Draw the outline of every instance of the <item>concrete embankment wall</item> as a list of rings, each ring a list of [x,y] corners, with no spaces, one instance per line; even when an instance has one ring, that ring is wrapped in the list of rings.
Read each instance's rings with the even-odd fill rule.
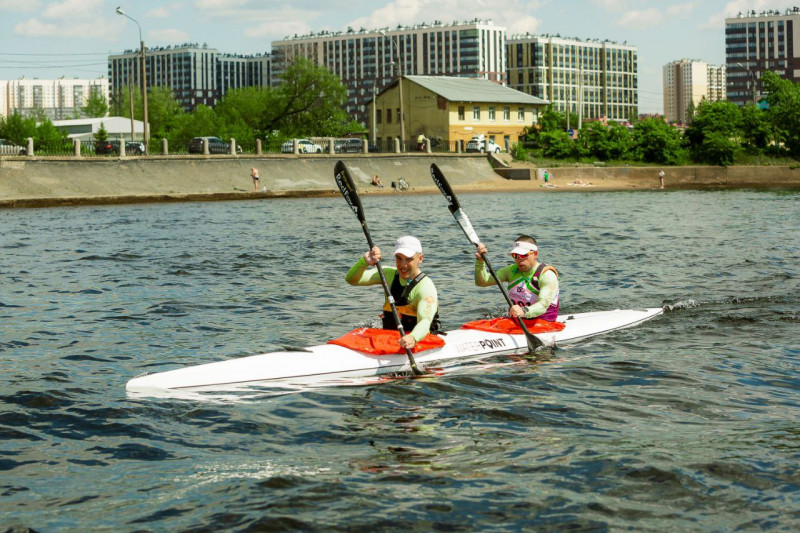
[[[435,162],[455,184],[473,187],[506,181],[494,173],[486,158],[479,156],[414,156],[401,154],[364,156],[261,156],[182,157],[74,158],[0,158],[0,206],[12,207],[165,201],[237,199],[264,196],[308,196],[338,193],[333,176],[334,163],[341,158],[346,162],[358,186],[378,192],[377,188],[371,187],[372,176],[378,174],[388,190],[392,182],[404,178],[412,189],[433,188],[429,173],[430,163]],[[267,192],[255,192],[250,174],[250,167],[259,168],[260,188],[267,187]]]
[[[374,154],[368,155],[169,156],[99,158],[0,157],[0,207],[33,207],[63,205],[102,204],[168,201],[199,201],[269,197],[314,196],[338,194],[333,177],[334,163],[341,158],[347,163],[360,190],[370,193],[389,193],[391,182],[404,178],[410,185],[412,192],[436,192],[429,175],[430,163],[437,163],[456,190],[535,190],[539,191],[652,189],[658,187],[658,167],[560,167],[548,169],[552,177],[549,188],[536,179],[536,165],[513,164],[529,169],[532,180],[506,180],[494,172],[489,158],[478,154]],[[782,167],[665,167],[667,189],[800,187],[800,168]],[[260,170],[260,186],[268,190],[254,192],[250,171],[251,166]],[[376,173],[387,187],[379,190],[369,184]]]

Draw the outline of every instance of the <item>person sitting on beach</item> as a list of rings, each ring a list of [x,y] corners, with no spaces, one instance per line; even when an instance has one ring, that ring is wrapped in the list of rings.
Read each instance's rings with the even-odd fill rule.
[[[372,180],[372,185],[380,188],[384,187],[384,186],[378,175],[375,175]]]
[[[538,247],[534,238],[527,235],[520,235],[515,241],[510,254],[516,263],[502,268],[496,271],[498,280],[508,283],[508,293],[513,304],[508,311],[512,318],[539,319],[550,321],[556,321],[559,309],[559,285],[557,272],[554,267],[538,262]],[[483,287],[497,284],[486,267],[482,255],[488,251],[483,243],[479,243],[477,249],[474,275],[475,285]]]

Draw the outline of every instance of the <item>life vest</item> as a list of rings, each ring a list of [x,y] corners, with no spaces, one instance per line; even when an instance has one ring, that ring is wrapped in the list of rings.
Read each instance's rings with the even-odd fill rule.
[[[400,274],[396,273],[390,287],[390,292],[394,300],[397,311],[404,331],[408,333],[417,325],[417,317],[416,308],[408,303],[408,296],[413,289],[427,274],[421,273],[412,280],[404,287],[400,283]],[[387,300],[384,304],[382,318],[382,329],[391,330],[397,330],[397,325],[391,310],[391,306]],[[438,308],[430,327],[430,333],[437,334],[440,330]]]
[[[540,289],[539,283],[539,279],[542,274],[547,271],[551,271],[558,275],[556,269],[552,266],[540,263],[530,278],[523,275],[508,283],[508,293],[513,304],[521,306],[524,309],[532,305],[537,302]],[[535,318],[551,321],[556,321],[559,309],[559,295],[557,292],[555,298],[546,311],[546,312]]]

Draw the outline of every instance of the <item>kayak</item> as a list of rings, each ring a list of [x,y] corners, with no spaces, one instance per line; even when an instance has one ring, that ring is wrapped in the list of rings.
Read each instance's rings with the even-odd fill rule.
[[[306,385],[333,383],[338,379],[390,375],[410,372],[409,359],[405,353],[376,355],[329,343],[292,351],[275,352],[204,364],[138,376],[127,382],[126,390],[135,393],[155,393],[173,390],[193,391],[197,392],[234,390],[243,387],[291,388]],[[493,356],[528,352],[525,335],[484,331],[473,329],[458,329],[441,334],[445,346],[415,353],[416,363],[425,367],[440,368]],[[616,310],[559,315],[558,320],[566,325],[563,329],[535,335],[548,347],[570,344],[591,337],[634,326],[662,314],[663,308]]]

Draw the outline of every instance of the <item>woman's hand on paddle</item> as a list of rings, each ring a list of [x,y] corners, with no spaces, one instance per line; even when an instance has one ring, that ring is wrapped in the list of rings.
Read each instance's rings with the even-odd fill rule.
[[[366,261],[368,265],[372,266],[376,265],[378,261],[382,258],[380,249],[378,246],[374,246],[370,251],[366,252],[364,256]]]
[[[513,317],[514,318],[524,318],[525,316],[525,311],[521,306],[517,305],[513,305],[509,310],[509,316]]]
[[[479,261],[483,261],[482,253],[483,254],[488,252],[488,251],[484,244],[479,242],[477,246],[476,257]]]
[[[412,350],[416,343],[416,341],[411,334],[407,334],[400,338],[399,343],[402,348]]]

